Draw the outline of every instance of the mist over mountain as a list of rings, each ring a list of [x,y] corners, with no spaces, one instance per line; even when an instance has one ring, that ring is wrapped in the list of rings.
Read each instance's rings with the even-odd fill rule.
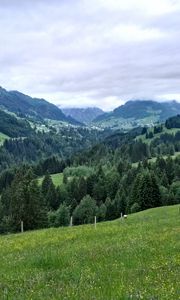
[[[90,123],[97,117],[105,113],[104,112],[102,109],[101,109],[97,107],[89,107],[87,108],[63,108],[62,111],[67,117],[70,116],[74,119],[78,121],[86,124]]]
[[[128,101],[123,105],[118,107],[109,113],[105,113],[97,117],[94,121],[94,123],[101,125],[104,127],[133,127],[147,125],[152,125],[157,122],[161,122],[170,117],[176,115],[180,113],[180,103],[175,101],[164,102],[160,102],[149,100],[136,100],[132,101]]]
[[[46,119],[59,121],[78,126],[85,124],[89,126],[92,125],[103,128],[110,128],[115,129],[119,128],[128,130],[138,126],[143,126],[145,125],[150,126],[158,122],[164,122],[167,118],[180,114],[180,103],[175,101],[163,102],[159,102],[151,100],[139,100],[129,101],[122,105],[116,108],[111,112],[105,112],[101,109],[97,107],[77,108],[65,108],[61,109],[55,105],[43,99],[33,98],[18,91],[8,91],[0,86],[0,109],[12,113],[21,118],[30,118],[38,120],[44,120]]]

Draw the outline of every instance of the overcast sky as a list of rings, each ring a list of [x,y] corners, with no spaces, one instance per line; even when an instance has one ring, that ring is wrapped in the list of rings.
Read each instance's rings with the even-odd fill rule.
[[[0,0],[0,85],[9,90],[17,90],[33,96],[45,98],[49,101],[62,106],[98,106],[107,110],[118,106],[130,99],[175,99],[180,100],[180,1],[169,0],[43,0]]]

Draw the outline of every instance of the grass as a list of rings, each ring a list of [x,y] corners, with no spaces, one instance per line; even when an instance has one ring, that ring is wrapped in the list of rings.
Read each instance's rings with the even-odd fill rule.
[[[56,187],[62,185],[63,181],[63,173],[59,173],[55,174],[52,174],[50,175],[54,184]],[[44,176],[43,176],[39,178],[38,181],[40,185],[41,185],[44,178]]]
[[[5,140],[9,138],[8,136],[2,133],[0,133],[0,145],[2,145]]]
[[[178,279],[180,275],[180,215],[179,211],[180,205],[167,207],[149,210],[128,216],[127,220],[116,220],[112,222],[98,223],[96,230],[93,225],[87,225],[76,227],[50,229],[0,237],[0,299],[33,300],[52,299],[91,300],[95,299],[109,300],[144,299],[175,300],[179,299],[180,291]]]

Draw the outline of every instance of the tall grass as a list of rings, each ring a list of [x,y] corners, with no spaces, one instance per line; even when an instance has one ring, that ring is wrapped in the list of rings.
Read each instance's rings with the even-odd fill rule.
[[[115,300],[124,299],[160,299],[175,300],[179,299],[180,291],[178,279],[180,275],[180,221],[179,206],[165,207],[153,209],[128,216],[127,220],[117,220],[112,222],[98,223],[96,230],[93,225],[89,225],[67,228],[50,229],[0,237],[0,299],[24,300],[29,299],[37,300],[48,299],[89,299]]]

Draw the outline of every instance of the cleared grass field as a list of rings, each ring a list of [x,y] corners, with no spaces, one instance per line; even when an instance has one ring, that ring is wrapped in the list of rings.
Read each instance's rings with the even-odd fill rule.
[[[128,216],[127,220],[117,220],[112,222],[98,223],[96,230],[93,225],[86,225],[77,227],[42,230],[20,234],[4,236],[0,236],[0,299],[24,300],[29,299],[37,300],[48,299],[74,299],[81,300],[100,299],[104,300],[135,299],[143,299],[178,300],[180,296],[179,278],[180,274],[180,205],[149,210]]]
[[[50,175],[54,184],[56,187],[62,185],[63,181],[63,173],[56,173],[58,174],[54,174]],[[41,185],[44,178],[44,176],[43,176],[39,178],[38,181],[40,185]]]

